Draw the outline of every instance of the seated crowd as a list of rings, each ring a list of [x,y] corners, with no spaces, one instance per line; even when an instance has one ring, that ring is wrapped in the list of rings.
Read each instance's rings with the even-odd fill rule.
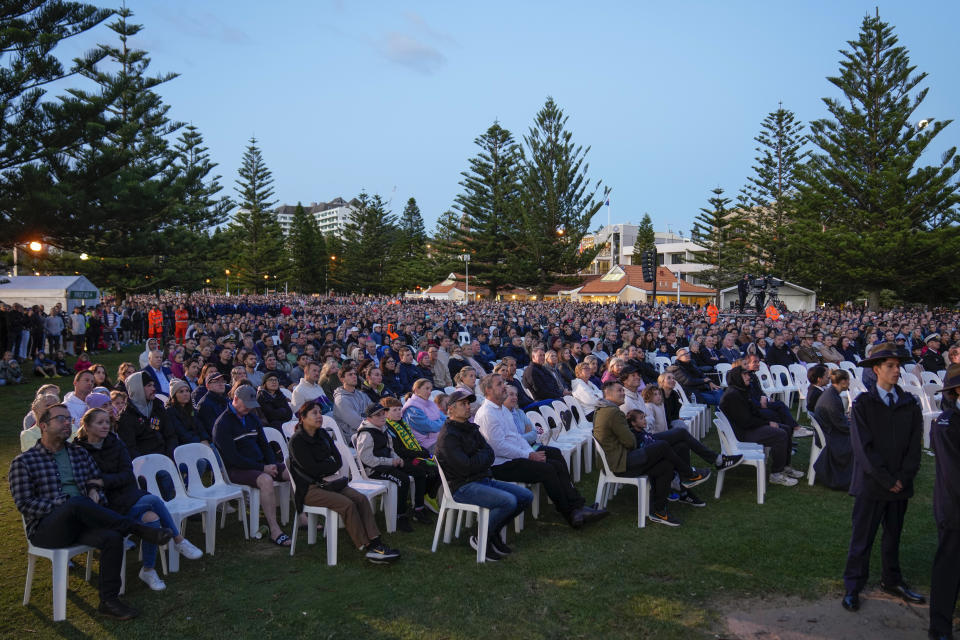
[[[50,383],[40,387],[24,421],[20,454],[11,465],[10,487],[31,541],[40,546],[62,546],[79,541],[101,549],[101,612],[125,619],[137,613],[117,598],[123,535],[136,534],[145,541],[140,578],[153,590],[166,587],[154,569],[157,545],[170,541],[189,559],[202,554],[180,534],[161,497],[143,492],[132,475],[131,460],[146,453],[172,457],[180,444],[201,443],[215,448],[230,483],[258,488],[271,542],[287,547],[291,540],[278,521],[275,483],[294,479],[294,504],[331,508],[341,515],[352,543],[372,562],[391,563],[401,556],[383,540],[367,499],[348,485],[343,457],[353,455],[367,477],[396,484],[397,528],[403,532],[434,523],[443,471],[454,500],[490,508],[486,560],[497,561],[512,553],[500,533],[534,499],[529,487],[540,483],[560,517],[574,530],[606,517],[608,512],[580,495],[563,455],[524,413],[570,396],[579,404],[614,474],[648,477],[652,490],[651,522],[675,527],[681,524],[667,503],[703,507],[706,503],[691,491],[717,471],[735,467],[743,457],[714,451],[693,437],[684,405],[698,403],[718,407],[740,441],[760,443],[772,451],[770,483],[793,487],[804,474],[791,466],[795,438],[812,435],[793,418],[790,407],[766,396],[757,375],[762,364],[809,364],[807,406],[827,438],[815,469],[826,486],[844,489],[850,482],[849,422],[840,397],[850,383],[846,371],[829,371],[824,364],[862,358],[888,338],[917,356],[917,366],[934,372],[960,360],[956,316],[878,317],[841,310],[712,325],[702,311],[677,307],[670,321],[649,308],[541,303],[527,307],[482,303],[463,314],[438,304],[378,305],[350,300],[274,305],[255,300],[198,299],[180,307],[192,320],[166,343],[163,335],[150,337],[138,363],[121,363],[114,382],[81,352],[69,394]],[[289,440],[289,459],[284,461],[266,436],[265,426],[282,431]],[[40,360],[32,372],[45,378],[68,374],[69,369]],[[7,385],[23,379],[8,351],[1,372]],[[655,367],[651,355],[673,358],[669,367]],[[940,333],[951,336],[952,348],[942,354]],[[691,452],[708,466],[692,466]],[[160,493],[173,491],[169,476]]]

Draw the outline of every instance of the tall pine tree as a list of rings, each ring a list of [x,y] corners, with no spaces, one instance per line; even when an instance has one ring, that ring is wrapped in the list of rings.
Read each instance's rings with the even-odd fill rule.
[[[291,223],[289,235],[287,239],[291,263],[291,276],[295,289],[301,293],[320,292],[323,288],[327,257],[322,235],[316,220],[312,214],[306,212],[302,204],[298,202]]]
[[[244,153],[236,190],[240,197],[239,208],[231,225],[239,242],[237,249],[238,272],[237,277],[239,283],[254,292],[264,288],[265,275],[269,278],[286,276],[288,266],[282,229],[276,216],[271,209],[275,205],[272,174],[265,164],[256,139],[252,137]]]
[[[492,299],[517,280],[519,269],[517,260],[522,239],[526,236],[519,227],[521,216],[521,153],[511,133],[496,122],[473,142],[481,149],[469,162],[469,170],[461,173],[463,178],[460,183],[463,190],[455,199],[454,209],[459,214],[446,218],[445,235],[450,239],[442,249],[448,256],[455,257],[460,254],[470,254],[470,273],[476,288],[487,288]]]
[[[806,259],[802,282],[821,286],[828,299],[843,300],[865,289],[872,307],[878,307],[881,289],[891,289],[911,300],[937,301],[957,294],[951,273],[956,260],[956,230],[960,160],[954,146],[944,151],[935,165],[921,166],[919,161],[934,139],[951,121],[936,121],[917,111],[929,91],[919,85],[927,76],[911,64],[907,49],[899,44],[891,26],[876,17],[865,17],[858,36],[842,54],[840,74],[827,80],[842,92],[842,98],[823,98],[831,117],[812,121],[810,139],[814,148],[809,162],[801,170],[799,188],[802,219],[789,238]]]
[[[590,149],[574,144],[571,131],[566,130],[567,117],[549,96],[525,138],[522,211],[524,256],[529,264],[526,274],[528,283],[542,294],[555,282],[566,280],[565,276],[575,274],[590,264],[597,250],[580,252],[580,241],[588,232],[591,219],[603,204],[603,198],[599,196],[600,182],[592,183],[587,174],[586,156]]]
[[[742,274],[747,261],[749,248],[748,243],[749,233],[746,229],[749,224],[738,212],[728,209],[732,199],[724,197],[724,190],[719,187],[712,190],[713,196],[708,199],[709,206],[701,209],[695,220],[692,233],[692,241],[706,250],[694,254],[695,262],[706,265],[706,269],[697,273],[697,277],[718,292],[724,287],[736,281]]]
[[[349,285],[348,290],[366,294],[381,294],[395,291],[393,270],[397,265],[390,259],[397,233],[396,216],[387,210],[387,205],[377,193],[371,196],[363,191],[358,197],[352,217],[344,231],[342,244],[343,257],[342,264],[337,264],[336,268],[341,270],[340,283]]]
[[[638,227],[637,235],[633,250],[632,259],[632,264],[637,265],[641,264],[641,256],[643,251],[650,250],[656,251],[655,240],[655,233],[649,213],[644,213],[643,217]]]
[[[755,252],[754,263],[784,278],[793,278],[791,260],[785,249],[788,226],[794,219],[794,206],[797,193],[797,172],[805,155],[802,151],[805,141],[802,122],[797,121],[794,113],[781,107],[767,115],[761,125],[761,133],[753,139],[759,144],[752,175],[738,197],[738,205],[745,216],[749,216],[754,223],[756,232],[753,242]]]
[[[397,290],[412,290],[417,286],[425,286],[430,272],[427,255],[427,238],[421,213],[415,198],[410,197],[400,217],[396,242],[394,246],[393,258],[396,262],[395,278]]]

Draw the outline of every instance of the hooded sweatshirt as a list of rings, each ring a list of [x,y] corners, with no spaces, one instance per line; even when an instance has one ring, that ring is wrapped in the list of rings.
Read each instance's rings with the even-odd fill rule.
[[[157,398],[147,401],[144,390],[144,378],[146,374],[142,372],[135,372],[126,379],[128,394],[128,404],[118,419],[117,433],[129,451],[131,458],[146,454],[157,453],[173,458],[173,451],[179,443],[175,431],[171,426],[161,402]]]

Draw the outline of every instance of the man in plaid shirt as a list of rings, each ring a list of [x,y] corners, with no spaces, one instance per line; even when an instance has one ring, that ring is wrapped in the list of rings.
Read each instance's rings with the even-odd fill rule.
[[[9,483],[12,496],[25,521],[27,536],[35,546],[47,548],[67,547],[79,543],[100,549],[100,613],[125,620],[138,616],[138,611],[119,600],[124,535],[133,534],[158,545],[165,544],[173,536],[170,529],[152,527],[120,515],[104,506],[103,482],[100,471],[93,459],[82,447],[66,441],[72,435],[70,410],[62,403],[48,408],[38,420],[42,438],[35,446],[15,458],[10,465]]]

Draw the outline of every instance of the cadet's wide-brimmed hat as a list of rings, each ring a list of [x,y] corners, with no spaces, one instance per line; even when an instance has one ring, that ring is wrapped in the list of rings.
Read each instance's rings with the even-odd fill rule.
[[[951,364],[946,371],[942,388],[937,390],[937,392],[942,392],[949,389],[960,387],[960,364]]]
[[[904,349],[891,342],[887,342],[879,345],[870,353],[870,357],[862,360],[857,364],[864,368],[869,368],[879,364],[888,359],[895,358],[902,364],[911,360],[909,353]]]

